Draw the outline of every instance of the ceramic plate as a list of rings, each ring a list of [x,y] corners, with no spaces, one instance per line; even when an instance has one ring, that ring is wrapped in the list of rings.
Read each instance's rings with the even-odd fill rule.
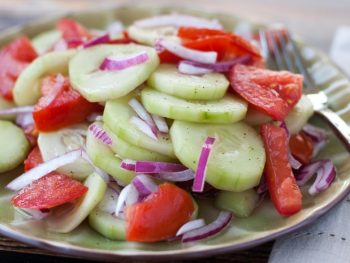
[[[83,224],[71,233],[67,234],[49,233],[42,222],[38,222],[26,220],[20,214],[15,213],[10,203],[12,193],[3,188],[6,184],[22,171],[19,167],[15,172],[0,175],[0,233],[6,236],[39,247],[61,253],[75,255],[91,259],[112,260],[122,257],[137,259],[168,260],[178,258],[187,258],[202,257],[222,253],[230,252],[254,246],[291,232],[311,222],[326,212],[343,198],[350,190],[350,159],[344,148],[333,138],[321,154],[321,156],[333,159],[337,167],[337,179],[328,190],[312,198],[305,191],[303,199],[303,209],[297,214],[287,218],[279,216],[267,198],[249,219],[234,219],[228,231],[218,237],[189,245],[173,242],[163,242],[151,244],[111,241],[94,232],[87,224]],[[329,60],[325,55],[311,47],[303,46],[302,52],[316,82],[320,89],[324,89],[329,96],[331,105],[335,110],[339,110],[346,106],[350,99],[350,82]],[[71,15],[87,26],[94,28],[103,28],[112,21],[117,19],[127,24],[138,18],[174,11],[172,8],[128,7],[119,7],[106,10],[75,14]],[[0,39],[0,43],[5,44],[19,34],[25,34],[31,37],[39,33],[53,28],[55,20],[43,21],[20,28],[14,28],[4,33]],[[234,30],[238,27],[249,26],[256,31],[258,26],[241,20],[231,15],[215,14],[207,14],[196,11],[178,9],[174,10],[183,13],[189,13],[206,17],[216,18],[225,26],[226,30]],[[218,213],[208,201],[201,201],[200,206],[200,216],[206,218],[210,222]],[[338,112],[350,123],[350,111],[342,110]]]

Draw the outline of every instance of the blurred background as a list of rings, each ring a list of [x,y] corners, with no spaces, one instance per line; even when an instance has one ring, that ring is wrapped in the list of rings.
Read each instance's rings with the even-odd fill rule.
[[[280,22],[285,24],[302,37],[305,41],[326,51],[329,50],[333,36],[337,28],[342,25],[350,25],[350,0],[259,0],[150,0],[137,1],[133,0],[31,0],[0,0],[0,30],[15,24],[24,24],[31,20],[38,19],[62,13],[87,9],[105,8],[112,5],[122,5],[126,4],[133,5],[145,4],[168,5],[179,5],[206,10],[214,12],[218,11],[222,12],[231,13],[244,17],[250,20],[264,22]]]

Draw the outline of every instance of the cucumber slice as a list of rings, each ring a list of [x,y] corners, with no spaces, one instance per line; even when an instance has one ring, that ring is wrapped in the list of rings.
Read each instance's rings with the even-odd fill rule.
[[[14,103],[6,100],[0,96],[0,110],[12,108],[16,107]],[[1,119],[4,120],[13,120],[15,117],[15,115],[12,115],[8,116],[0,116],[0,121]]]
[[[126,236],[126,223],[125,221],[115,217],[108,213],[97,209],[95,209],[89,216],[89,223],[92,228],[99,233],[105,237],[112,240],[125,240]]]
[[[11,122],[7,121],[0,121],[0,173],[6,172],[11,170],[15,168],[23,162],[27,155],[30,148],[30,145],[25,136],[23,131]]]
[[[259,196],[254,189],[250,189],[245,191],[237,193],[237,192],[222,191],[216,196],[215,203],[216,207],[233,212],[235,216],[240,217],[249,217],[257,205],[259,200]]]
[[[164,27],[148,28],[142,28],[135,26],[130,26],[127,30],[129,37],[133,39],[139,43],[152,46],[155,44],[156,40],[163,39],[167,39],[178,42],[180,43],[180,39],[177,36],[177,28],[169,26]]]
[[[157,90],[176,97],[192,100],[214,100],[221,99],[225,94],[229,86],[229,82],[223,74],[217,73],[211,73],[200,76],[181,74],[175,65],[169,64],[162,64],[157,69],[150,77],[147,82],[147,84]]]
[[[145,149],[131,144],[125,141],[120,138],[113,132],[111,130],[107,125],[103,125],[103,129],[108,133],[111,138],[113,142],[111,146],[110,146],[113,151],[119,156],[123,159],[141,160],[150,161],[173,162],[174,162],[174,159],[156,152]]]
[[[272,121],[272,118],[269,116],[251,107],[248,107],[248,109],[245,121],[247,123],[250,125],[255,126],[260,126],[261,124],[268,123]]]
[[[141,96],[143,104],[148,111],[154,114],[173,119],[193,122],[212,123],[232,123],[244,119],[247,111],[247,103],[243,100],[233,95],[228,94],[222,99],[214,101],[191,101],[182,99],[148,88],[142,90]]]
[[[92,102],[104,101],[121,97],[127,94],[145,81],[154,70],[155,70],[159,63],[159,58],[154,48],[132,44],[127,45],[100,45],[79,51],[73,58],[69,64],[69,73],[71,82],[74,88],[80,92],[86,99]],[[123,58],[143,51],[147,52],[149,59],[147,62],[118,71],[104,71],[98,70],[102,62],[105,58],[110,56]]]
[[[194,220],[198,218],[199,211],[199,207],[195,199],[192,197],[193,204],[194,206],[194,210],[191,216],[191,220]]]
[[[40,87],[41,83],[41,78],[47,75],[60,73],[64,75],[68,74],[68,62],[73,56],[76,52],[75,50],[68,50],[64,51],[48,53],[35,59],[28,67],[23,70],[16,82],[13,91],[14,100],[17,105],[22,106],[28,105],[32,105],[36,104],[41,95]]]
[[[87,125],[76,125],[68,128],[62,129],[58,131],[47,133],[40,133],[38,137],[38,145],[44,161],[47,161],[51,159],[64,154],[68,152],[76,149],[85,147],[86,139]],[[78,180],[83,180],[87,177],[94,171],[92,166],[86,161],[81,158],[73,163],[63,166],[56,170],[59,172],[68,175]]]
[[[303,95],[299,101],[286,117],[285,121],[288,128],[291,134],[297,134],[305,125],[313,114],[314,113],[313,106],[311,102],[307,97],[307,96]]]
[[[48,51],[59,41],[61,37],[61,33],[59,31],[55,30],[51,30],[42,33],[34,37],[31,41],[34,47],[38,54],[43,54]]]
[[[98,204],[103,198],[107,188],[107,185],[100,175],[96,173],[92,173],[86,180],[84,184],[88,188],[88,192],[81,198],[77,201],[72,210],[65,207],[60,207],[54,210],[52,214],[47,219],[47,226],[50,231],[54,232],[63,233],[67,233],[71,231],[77,227],[91,212]]]
[[[131,93],[130,95],[116,100],[106,102],[104,113],[103,116],[103,120],[108,127],[120,138],[131,144],[135,145],[139,147],[165,155],[172,158],[176,158],[173,152],[173,147],[170,138],[168,134],[159,134],[158,141],[156,141],[137,129],[130,121],[131,117],[137,116],[133,109],[128,105],[128,101],[136,95]]]
[[[117,180],[119,184],[125,185],[129,184],[134,176],[134,173],[123,169],[120,167],[121,161],[120,159],[116,157],[112,150],[107,146],[99,141],[88,131],[86,142],[86,150],[93,163],[98,167],[112,176]]]
[[[170,130],[170,134],[173,142],[175,154],[184,165],[194,170],[197,170],[197,164],[203,143],[208,136],[215,137],[216,139],[211,152],[207,166],[206,181],[218,189],[239,192],[246,190],[258,185],[265,165],[265,149],[261,137],[253,128],[242,122],[227,125],[201,124],[191,123],[175,120]]]

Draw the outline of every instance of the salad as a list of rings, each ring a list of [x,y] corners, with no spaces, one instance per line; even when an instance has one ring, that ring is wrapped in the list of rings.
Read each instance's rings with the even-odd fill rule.
[[[58,21],[55,29],[41,34],[30,40],[25,36],[18,37],[0,50],[0,110],[0,174],[24,164],[24,173],[10,181],[6,187],[13,192],[12,203],[15,212],[34,220],[43,220],[49,231],[61,233],[71,232],[86,220],[93,229],[108,239],[142,242],[174,241],[191,242],[211,237],[221,233],[231,224],[234,217],[250,217],[263,199],[270,199],[280,216],[290,216],[302,210],[302,186],[306,189],[303,194],[316,195],[329,187],[337,175],[331,160],[314,160],[320,150],[327,142],[328,132],[306,123],[313,114],[312,104],[302,94],[303,76],[286,71],[275,71],[268,69],[258,43],[258,35],[247,38],[225,30],[218,21],[177,14],[169,14],[139,20],[126,27],[117,20],[105,30],[88,29],[73,19],[64,18]],[[211,199],[219,211],[216,220],[207,223],[202,217],[197,199]]]

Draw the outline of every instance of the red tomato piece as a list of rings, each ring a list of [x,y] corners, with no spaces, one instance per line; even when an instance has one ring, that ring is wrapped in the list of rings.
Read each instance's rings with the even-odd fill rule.
[[[87,192],[88,188],[78,181],[73,179],[68,176],[64,175],[54,172],[53,172],[35,181],[31,184],[23,189],[16,195],[12,199],[12,204],[16,207],[23,208],[38,209],[49,209],[66,203],[71,202],[82,196]]]
[[[57,130],[64,127],[84,121],[90,114],[101,110],[101,106],[96,103],[90,103],[80,95],[77,91],[73,90],[68,80],[61,76],[54,77],[52,76],[48,79],[43,81],[44,86],[43,90],[45,95],[38,102],[34,109],[33,116],[37,130],[47,132]],[[51,90],[45,85],[53,85]]]
[[[264,142],[267,160],[265,166],[265,176],[267,183],[270,196],[275,207],[280,214],[286,216],[294,214],[301,210],[302,206],[302,195],[294,176],[288,158],[288,136],[285,129],[271,124],[263,124],[261,127],[261,133]]]
[[[38,146],[35,146],[29,154],[27,158],[24,162],[24,169],[25,171],[29,171],[31,169],[44,162],[39,148]]]
[[[282,121],[299,100],[302,94],[303,77],[301,75],[292,73],[287,71],[275,71],[242,65],[235,65],[230,72],[229,77],[232,88],[241,96],[257,109],[272,117],[273,119]]]
[[[64,19],[59,20],[57,24],[57,28],[62,34],[63,39],[65,40],[68,46],[68,48],[74,48],[80,45],[85,41],[91,38],[92,36],[87,29],[76,21],[72,19],[62,18]]]
[[[180,27],[178,31],[178,36],[182,39],[185,46],[196,49],[204,51],[216,51],[218,54],[218,60],[229,60],[234,58],[238,56],[247,55],[252,55],[253,65],[260,66],[264,66],[263,58],[259,49],[249,42],[249,41],[238,35],[221,30],[201,28],[184,27]]]
[[[133,205],[127,208],[127,235],[126,239],[129,241],[146,242],[152,242],[164,240],[171,237],[174,237],[178,229],[184,224],[189,221],[194,210],[194,207],[192,199],[188,193],[180,188],[172,184],[164,183],[159,186],[159,190],[153,193],[142,202]]]
[[[9,100],[13,100],[12,90],[16,80],[20,74],[28,65],[31,62],[38,56],[35,50],[27,37],[20,37],[13,41],[3,48],[0,52],[0,61],[1,65],[6,65],[0,68],[0,93],[5,99]]]
[[[310,161],[312,157],[313,152],[313,148],[314,148],[312,139],[303,132],[291,136],[289,143],[290,150],[293,156],[299,161],[303,164],[308,164]]]

